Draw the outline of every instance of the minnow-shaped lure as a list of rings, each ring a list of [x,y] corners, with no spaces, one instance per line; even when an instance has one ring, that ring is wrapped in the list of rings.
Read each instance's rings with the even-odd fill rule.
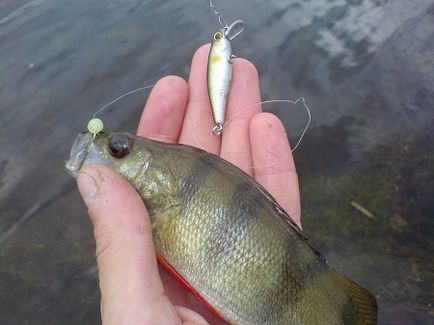
[[[216,136],[222,133],[224,121],[227,101],[229,95],[232,76],[232,66],[233,62],[236,57],[232,54],[231,42],[230,41],[240,34],[244,28],[245,24],[242,20],[237,20],[229,26],[223,28],[215,33],[213,39],[209,54],[207,72],[207,83],[208,93],[215,125],[213,132]]]

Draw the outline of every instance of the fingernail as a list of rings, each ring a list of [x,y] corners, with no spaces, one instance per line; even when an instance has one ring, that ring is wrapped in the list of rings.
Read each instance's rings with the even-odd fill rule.
[[[88,208],[97,200],[98,196],[98,188],[95,180],[90,174],[85,171],[81,171],[77,180],[79,191],[85,203]]]

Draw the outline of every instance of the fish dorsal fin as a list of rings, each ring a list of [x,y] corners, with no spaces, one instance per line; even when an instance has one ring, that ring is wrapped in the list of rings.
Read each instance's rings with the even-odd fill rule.
[[[349,294],[352,300],[352,324],[357,325],[372,325],[377,324],[377,303],[375,298],[370,292],[351,280],[336,272],[334,272],[337,282],[341,284],[345,288]]]

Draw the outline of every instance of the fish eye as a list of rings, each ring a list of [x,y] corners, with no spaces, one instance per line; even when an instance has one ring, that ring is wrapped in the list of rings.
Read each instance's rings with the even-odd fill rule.
[[[114,133],[110,138],[108,144],[108,148],[111,155],[116,158],[122,158],[128,155],[131,150],[133,144],[133,140],[131,138],[124,134],[120,133]]]
[[[221,39],[223,36],[221,32],[220,31],[214,34],[214,40],[216,40],[216,41]]]

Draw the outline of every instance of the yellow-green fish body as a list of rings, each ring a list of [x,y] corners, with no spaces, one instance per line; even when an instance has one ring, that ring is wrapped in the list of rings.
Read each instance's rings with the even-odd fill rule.
[[[151,216],[156,252],[210,305],[226,320],[232,324],[271,324],[376,324],[376,300],[369,292],[339,274],[329,267],[322,256],[312,248],[300,230],[264,188],[238,168],[214,155],[192,147],[161,143],[118,132],[98,134],[94,140],[90,134],[79,135],[71,151],[71,159],[66,163],[67,169],[76,176],[83,163],[99,163],[107,165],[122,174],[140,194]]]

